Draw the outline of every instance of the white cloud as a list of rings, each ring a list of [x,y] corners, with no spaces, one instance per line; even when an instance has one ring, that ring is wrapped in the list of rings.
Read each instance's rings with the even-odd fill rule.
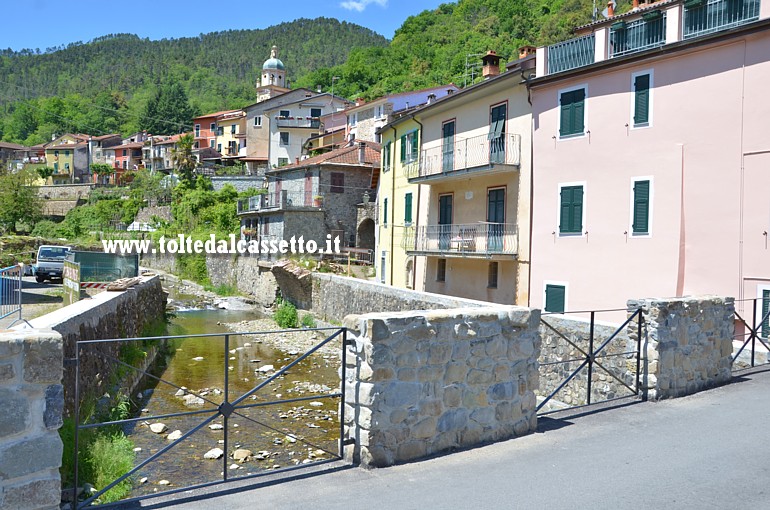
[[[373,3],[381,6],[386,8],[388,0],[347,0],[340,3],[341,7],[348,10],[354,10],[358,12],[363,12],[367,6]]]

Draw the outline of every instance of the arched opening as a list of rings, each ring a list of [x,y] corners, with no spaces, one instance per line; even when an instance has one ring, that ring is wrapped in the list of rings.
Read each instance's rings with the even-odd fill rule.
[[[414,266],[413,258],[409,258],[406,264],[406,287],[410,289],[413,288]]]
[[[375,246],[375,225],[373,219],[367,218],[360,223],[357,229],[357,247],[361,248],[374,250]]]

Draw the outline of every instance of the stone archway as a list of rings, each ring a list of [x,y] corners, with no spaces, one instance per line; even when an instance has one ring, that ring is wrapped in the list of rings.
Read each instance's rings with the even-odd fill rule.
[[[369,249],[373,250],[375,247],[375,226],[374,222],[371,218],[367,218],[360,223],[357,229],[357,234],[356,238],[357,242],[357,248]]]

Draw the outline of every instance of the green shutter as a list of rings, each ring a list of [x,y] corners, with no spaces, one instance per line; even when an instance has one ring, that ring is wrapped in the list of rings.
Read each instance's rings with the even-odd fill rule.
[[[571,101],[568,99],[571,98],[571,93],[563,93],[561,97],[560,116],[561,116],[560,123],[560,136],[566,136],[572,133],[571,128],[571,116],[572,106]]]
[[[383,205],[383,225],[387,225],[388,221],[388,198],[384,198]]]
[[[404,222],[408,224],[412,223],[412,193],[407,193],[405,196],[405,201]]]
[[[584,111],[585,89],[578,89],[571,91],[562,93],[560,100],[560,114],[561,118],[560,129],[560,136],[567,136],[577,134],[582,134],[584,131]]]
[[[406,135],[403,135],[400,139],[400,162],[403,163],[406,161]]]
[[[418,131],[414,131],[412,134],[411,147],[411,155],[410,160],[413,161],[417,159],[418,149]]]
[[[649,201],[650,181],[644,181],[636,181],[634,185],[634,199],[633,222],[632,229],[634,233],[649,233]]]
[[[647,124],[649,121],[649,93],[650,75],[648,74],[636,76],[634,84],[635,93],[634,114],[634,125],[637,126]]]
[[[545,295],[545,312],[562,313],[565,311],[565,287],[557,285],[546,285]]]
[[[559,227],[560,233],[582,233],[583,186],[566,186],[561,189],[560,206],[560,223]]]
[[[760,319],[764,319],[770,309],[770,290],[763,290],[762,307],[762,315]],[[766,339],[770,334],[770,318],[769,318],[762,321],[761,326],[761,336]]]
[[[585,89],[580,89],[573,92],[574,96],[573,109],[573,121],[572,125],[573,129],[573,134],[582,134],[584,131],[584,111]]]

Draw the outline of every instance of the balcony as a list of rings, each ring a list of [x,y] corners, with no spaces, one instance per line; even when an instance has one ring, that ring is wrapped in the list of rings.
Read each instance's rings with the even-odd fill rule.
[[[320,118],[316,117],[280,117],[276,117],[276,124],[278,128],[303,128],[316,129],[320,128]]]
[[[684,2],[683,38],[686,39],[730,28],[754,21],[759,19],[760,0],[689,0]]]
[[[463,175],[469,172],[484,171],[506,166],[517,168],[520,164],[520,149],[521,139],[520,135],[503,133],[498,137],[490,139],[488,135],[484,135],[458,140],[451,144],[446,144],[422,150],[420,156],[419,162],[412,162],[404,165],[404,171],[409,180],[416,182]]]
[[[255,212],[271,211],[302,208],[311,208],[320,209],[323,205],[323,195],[303,192],[293,192],[282,190],[283,191],[269,193],[256,196],[245,199],[239,200],[237,206],[237,213],[240,214]]]
[[[632,21],[628,23],[620,22],[613,24],[610,30],[609,55],[610,58],[618,57],[665,45],[666,39],[666,15],[658,10],[646,14],[643,18]]]
[[[410,255],[437,255],[445,257],[480,257],[489,258],[495,256],[516,256],[518,251],[518,234],[516,225],[510,224],[480,222],[473,224],[457,224],[420,226],[414,229],[414,236],[409,236],[405,241],[405,247]]]
[[[588,65],[594,63],[595,55],[595,38],[594,34],[583,36],[552,45],[547,47],[547,58],[548,74],[552,74]]]

